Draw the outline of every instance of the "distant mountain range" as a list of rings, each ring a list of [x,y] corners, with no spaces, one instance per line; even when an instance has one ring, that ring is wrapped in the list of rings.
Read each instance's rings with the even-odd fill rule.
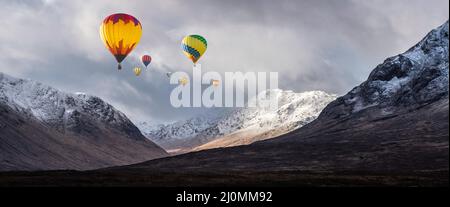
[[[81,93],[73,94],[65,93],[46,85],[30,80],[19,79],[0,73],[0,170],[38,170],[61,169],[77,169],[82,170],[134,163],[168,155],[164,150],[144,137],[129,119],[122,113],[109,104],[97,97]]]
[[[209,113],[222,114],[218,116],[205,116],[199,117],[164,125],[151,125],[145,122],[138,123],[138,126],[146,137],[168,150],[174,151],[179,150],[198,150],[221,147],[226,147],[252,143],[258,141],[274,137],[288,132],[298,128],[314,120],[325,106],[336,98],[335,94],[334,96],[321,91],[314,91],[299,93],[277,89],[264,92],[278,100],[278,108],[272,109],[265,107],[248,107],[235,109],[226,113],[213,111]],[[257,98],[249,101],[257,103]],[[203,118],[205,117],[215,117],[213,118]]]

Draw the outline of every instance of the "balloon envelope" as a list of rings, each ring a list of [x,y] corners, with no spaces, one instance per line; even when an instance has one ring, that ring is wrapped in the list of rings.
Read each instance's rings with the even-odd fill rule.
[[[106,47],[114,56],[118,63],[118,69],[122,69],[120,64],[126,57],[136,46],[140,40],[142,33],[142,27],[140,22],[134,17],[130,15],[122,13],[117,13],[109,16],[104,19],[100,27],[100,35],[102,40]]]
[[[140,67],[135,67],[134,70],[135,75],[138,76],[140,75],[142,70],[141,69]]]
[[[207,42],[205,38],[199,35],[189,35],[184,37],[182,41],[181,48],[183,49],[183,53],[195,64],[205,52],[207,48]]]
[[[142,59],[143,64],[147,67],[151,62],[152,58],[151,60],[151,56],[147,55],[143,55],[141,59]]]
[[[212,80],[211,83],[213,86],[218,86],[220,83],[220,81],[218,80]]]
[[[183,78],[180,78],[178,82],[180,82],[178,83],[184,86],[190,81],[185,77],[181,77]]]

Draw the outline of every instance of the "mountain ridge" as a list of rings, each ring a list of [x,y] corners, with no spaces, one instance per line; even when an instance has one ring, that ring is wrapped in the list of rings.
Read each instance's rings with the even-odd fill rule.
[[[364,109],[372,107],[379,107],[388,110],[400,106],[407,106],[425,104],[439,99],[448,94],[448,48],[449,40],[448,21],[430,32],[418,43],[403,53],[386,59],[383,63],[377,66],[370,74],[368,79],[345,95],[340,97],[325,108],[323,112],[323,116],[330,116],[335,118],[347,116]],[[336,107],[340,108],[340,112],[330,109]],[[386,113],[392,113],[388,111],[383,111]]]
[[[268,131],[278,130],[278,134],[282,134],[298,128],[315,119],[323,108],[331,101],[335,99],[336,95],[326,93],[322,91],[309,91],[300,93],[296,93],[292,91],[285,91],[278,89],[263,92],[277,99],[279,105],[275,110],[268,107],[247,107],[234,109],[219,116],[204,116],[176,122],[172,124],[160,125],[157,127],[152,127],[140,124],[141,131],[149,138],[153,141],[168,149],[188,147],[195,150],[213,147],[220,147],[233,146],[243,144],[250,144],[252,142],[270,138]],[[247,141],[243,142],[238,142],[239,137],[232,138],[235,140],[226,140],[233,134],[242,133],[246,131],[252,131],[251,135],[246,132],[246,136],[254,137],[254,140],[247,137]],[[217,143],[217,139],[221,139],[226,142]],[[249,101],[257,102],[259,100],[254,98]],[[216,143],[216,145],[211,144],[210,142]]]
[[[79,93],[75,94],[66,93],[35,81],[16,78],[0,72],[0,105],[2,110],[0,120],[0,142],[2,143],[0,155],[0,170],[38,170],[61,169],[91,169],[116,165],[136,163],[140,161],[167,156],[166,152],[158,146],[144,137],[136,126],[122,113],[109,104],[97,97]]]

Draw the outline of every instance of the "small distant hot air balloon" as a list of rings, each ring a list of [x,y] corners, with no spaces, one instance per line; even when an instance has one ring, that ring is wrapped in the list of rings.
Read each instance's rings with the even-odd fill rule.
[[[178,82],[180,82],[178,83],[184,86],[189,82],[187,78],[185,77],[181,77],[183,78],[180,78]]]
[[[109,51],[113,54],[116,59],[118,63],[118,69],[121,70],[121,63],[131,51],[135,48],[139,41],[142,34],[142,27],[140,22],[134,17],[130,15],[122,13],[117,13],[109,16],[104,19],[100,27],[100,35],[102,40]]]
[[[151,60],[152,60],[150,55],[143,55],[141,59],[142,59],[142,61],[146,68],[151,62]]]
[[[135,75],[138,76],[140,75],[142,70],[141,69],[140,67],[135,67],[134,70]]]
[[[199,35],[188,35],[183,38],[182,42],[181,47],[183,49],[183,53],[194,63],[194,66],[196,63],[205,52],[207,48],[207,42],[205,38]]]
[[[213,80],[212,79],[211,84],[216,87],[217,86],[221,83],[220,82],[219,80]]]

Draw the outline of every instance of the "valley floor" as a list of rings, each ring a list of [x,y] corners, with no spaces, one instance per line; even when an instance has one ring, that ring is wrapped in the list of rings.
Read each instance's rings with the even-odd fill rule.
[[[275,172],[256,172],[222,173],[166,173],[112,172],[102,172],[94,171],[88,172],[66,171],[45,171],[41,172],[6,172],[0,173],[0,187],[47,186],[65,186],[110,187],[118,186],[133,187],[183,187],[232,186],[257,187],[308,187],[315,186],[328,187],[351,186],[376,186],[419,187],[444,186],[448,187],[449,179],[449,171],[444,171],[413,173],[368,174],[363,172],[313,173],[295,171]]]

